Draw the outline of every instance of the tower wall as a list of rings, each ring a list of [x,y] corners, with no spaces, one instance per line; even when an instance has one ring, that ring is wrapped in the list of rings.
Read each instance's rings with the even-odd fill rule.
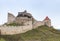
[[[51,20],[44,20],[43,22],[45,23],[43,24],[48,26],[51,27]]]
[[[32,21],[26,22],[25,24],[27,24],[27,25],[24,26],[2,26],[0,27],[1,28],[1,35],[14,35],[14,34],[20,34],[20,33],[24,33],[30,30],[32,30]],[[29,25],[28,24],[29,24]]]
[[[15,20],[15,16],[10,13],[8,13],[8,23],[7,21],[8,24],[13,22]]]
[[[15,20],[15,22],[19,24],[24,23],[29,21],[33,21],[32,20],[31,18],[23,17],[16,17]]]

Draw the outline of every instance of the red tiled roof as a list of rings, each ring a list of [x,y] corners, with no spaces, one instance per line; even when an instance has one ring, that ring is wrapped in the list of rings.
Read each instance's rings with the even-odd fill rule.
[[[46,16],[45,20],[50,20],[48,16]]]

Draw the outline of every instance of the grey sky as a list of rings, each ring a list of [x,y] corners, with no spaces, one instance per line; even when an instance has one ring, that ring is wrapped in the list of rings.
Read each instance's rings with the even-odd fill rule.
[[[31,13],[34,17],[35,19],[40,20],[42,21],[46,16],[50,16],[48,17],[52,20],[52,24],[55,28],[59,29],[57,28],[60,28],[60,21],[59,16],[60,18],[60,0],[0,0],[0,24],[2,24],[6,22],[7,20],[7,16],[8,12],[10,12],[16,16],[17,15],[19,11],[23,11],[26,10]]]

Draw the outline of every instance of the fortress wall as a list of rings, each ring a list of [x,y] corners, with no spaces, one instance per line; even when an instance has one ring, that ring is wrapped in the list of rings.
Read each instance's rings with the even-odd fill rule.
[[[0,26],[1,35],[10,35],[17,34],[24,33],[30,30],[37,28],[39,26],[45,25],[44,24],[44,22],[42,21],[35,21],[32,25],[32,21],[29,21],[25,23],[27,25],[23,26]]]
[[[38,28],[36,27],[40,26],[44,25],[44,22],[42,21],[36,21],[33,25],[34,28],[32,29]]]
[[[15,20],[15,16],[13,14],[9,13],[8,14],[8,20],[7,24],[11,23]]]
[[[32,21],[32,19],[31,18],[23,17],[16,17],[15,22],[20,24],[23,23],[27,22],[28,21]]]
[[[0,27],[1,31],[1,35],[11,35],[15,34],[24,33],[30,30],[32,30],[32,25],[30,24],[31,25],[21,26],[2,26]],[[32,23],[31,20],[30,23]]]

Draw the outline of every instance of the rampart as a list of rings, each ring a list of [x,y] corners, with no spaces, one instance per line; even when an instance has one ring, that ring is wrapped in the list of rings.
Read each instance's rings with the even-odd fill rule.
[[[33,29],[32,26],[32,22],[30,20],[29,25],[21,26],[0,26],[1,31],[1,35],[10,35],[23,33]]]

